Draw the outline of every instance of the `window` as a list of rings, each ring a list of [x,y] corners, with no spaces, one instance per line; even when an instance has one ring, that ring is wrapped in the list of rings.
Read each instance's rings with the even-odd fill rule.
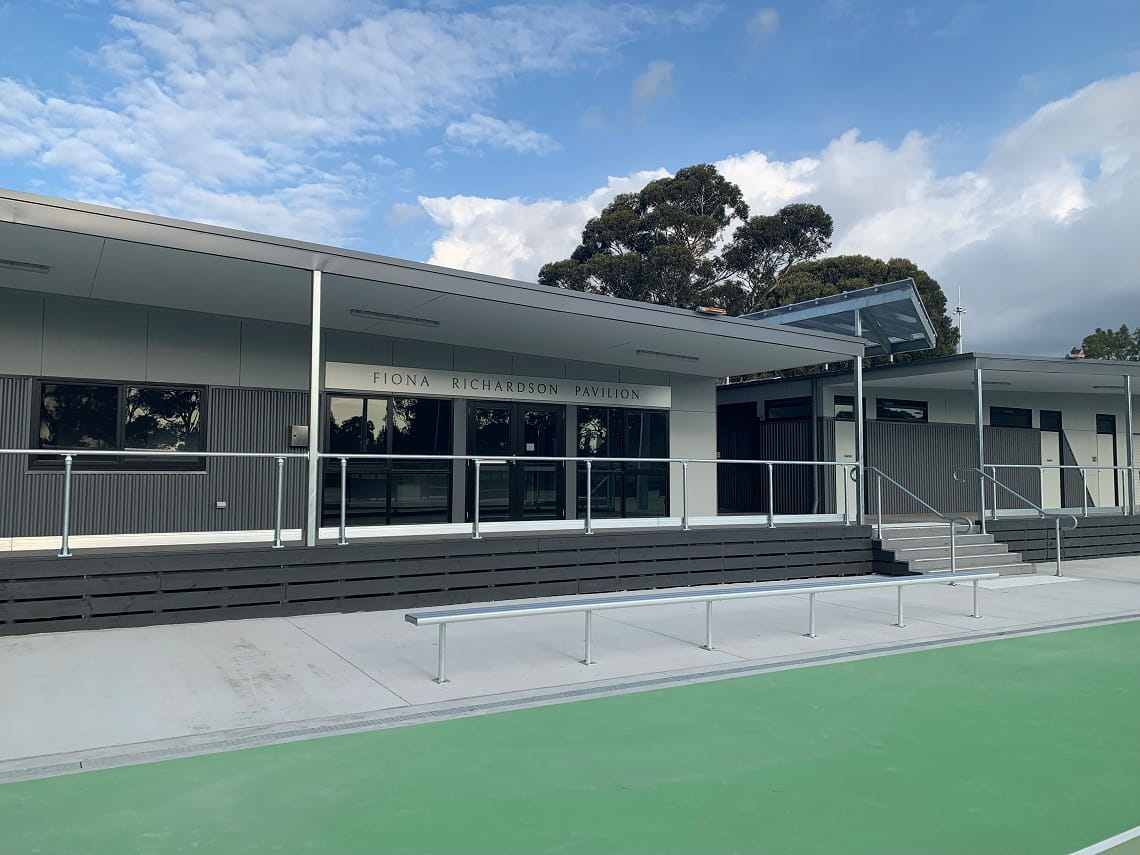
[[[1115,435],[1116,431],[1116,419],[1115,415],[1109,414],[1096,414],[1096,433],[1100,435]]]
[[[35,444],[42,449],[142,450],[192,452],[204,450],[201,414],[204,396],[203,389],[151,385],[41,381],[38,387],[38,424]],[[180,458],[130,456],[77,457],[74,465],[86,468],[156,468],[199,469],[204,466],[203,458]],[[43,456],[34,461],[37,466],[62,466],[62,458]]]
[[[1062,415],[1060,411],[1040,410],[1040,429],[1043,431],[1062,432]]]
[[[578,407],[577,453],[579,457],[621,457],[662,458],[668,456],[668,413],[664,411],[598,407]],[[615,463],[601,461],[594,464],[589,491],[592,517],[642,517],[665,516],[668,511],[668,463],[642,462]],[[584,517],[587,488],[585,467],[578,467],[577,510],[579,518]]]
[[[878,398],[876,408],[876,416],[877,420],[891,421],[928,422],[928,403],[924,401],[918,401]]]
[[[834,419],[841,421],[854,421],[854,397],[845,395],[836,395],[834,399]],[[866,401],[864,398],[863,403],[864,415],[866,412]]]
[[[776,399],[766,401],[764,409],[765,415],[765,420],[780,420],[809,419],[812,414],[812,400],[810,396],[792,398]]]
[[[342,396],[328,396],[326,447],[329,453],[395,455],[448,455],[452,453],[452,403],[448,400],[427,398]],[[348,460],[346,486],[346,521],[354,525],[380,525],[450,521],[451,471],[450,460],[407,459]],[[324,480],[324,519],[326,524],[339,523],[340,501],[340,461],[327,459]]]
[[[996,427],[1032,428],[1032,409],[990,406],[990,425]]]

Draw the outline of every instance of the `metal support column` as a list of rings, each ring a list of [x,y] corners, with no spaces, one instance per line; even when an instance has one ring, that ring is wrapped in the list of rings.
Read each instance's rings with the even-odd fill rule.
[[[311,283],[310,354],[308,441],[307,493],[305,528],[305,545],[314,547],[318,540],[320,505],[320,460],[318,456],[320,445],[320,407],[321,403],[320,384],[322,359],[321,344],[321,271],[313,269]]]
[[[813,592],[809,594],[809,629],[806,635],[811,638],[816,638],[816,593]]]
[[[1136,477],[1134,423],[1132,400],[1132,389],[1131,376],[1127,374],[1124,377],[1124,386],[1126,399],[1125,416],[1126,463],[1128,468],[1128,489],[1126,494],[1128,503],[1128,514],[1137,514]]]
[[[584,641],[584,658],[581,664],[588,665],[594,664],[592,657],[592,616],[593,612],[590,610],[585,610]]]
[[[982,534],[986,534],[986,509],[984,469],[984,444],[983,389],[982,370],[979,366],[974,369],[976,442],[978,477],[978,499],[979,527]]]
[[[864,499],[864,423],[862,357],[857,355],[854,359],[854,381],[855,459],[857,483],[856,502],[856,524],[861,525],[865,524]],[[861,338],[863,332],[861,312],[857,309],[855,313],[856,336]],[[844,491],[848,485],[844,482]]]
[[[714,650],[713,641],[713,601],[710,600],[706,602],[706,636],[703,648],[707,650]]]

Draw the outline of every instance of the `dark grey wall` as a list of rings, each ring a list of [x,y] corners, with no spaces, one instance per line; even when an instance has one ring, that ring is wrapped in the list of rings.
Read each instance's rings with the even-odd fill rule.
[[[273,528],[276,468],[273,460],[212,459],[208,460],[205,471],[188,473],[152,472],[80,472],[73,476],[72,535],[186,531],[217,531]],[[307,423],[307,394],[298,392],[216,387],[208,389],[205,420],[209,450],[225,452],[288,452],[289,425]],[[60,533],[63,472],[30,471],[28,458],[0,454],[0,537],[46,536]],[[0,447],[28,448],[34,409],[32,379],[0,376]],[[299,528],[304,515],[304,460],[286,461],[284,527]],[[216,501],[227,501],[227,510],[215,510]]]

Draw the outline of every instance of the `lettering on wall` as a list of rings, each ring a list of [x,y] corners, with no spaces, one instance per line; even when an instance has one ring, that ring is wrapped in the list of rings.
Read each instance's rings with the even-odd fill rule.
[[[500,375],[477,372],[362,365],[353,363],[328,362],[325,367],[325,389],[342,391],[415,392],[419,394],[461,398],[484,398],[547,401],[557,403],[586,404],[607,402],[667,409],[671,403],[671,388],[667,386],[543,378],[513,375]]]

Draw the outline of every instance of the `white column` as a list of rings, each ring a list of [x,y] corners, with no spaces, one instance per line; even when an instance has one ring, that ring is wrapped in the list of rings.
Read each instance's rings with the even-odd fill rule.
[[[854,375],[855,383],[853,408],[855,425],[855,455],[857,479],[856,506],[856,522],[859,526],[864,524],[864,506],[865,502],[864,479],[865,475],[864,446],[863,378],[862,371],[862,355],[854,357]],[[860,310],[855,311],[856,337],[862,337],[862,320]]]
[[[1128,513],[1133,514],[1137,513],[1136,502],[1136,476],[1134,442],[1133,434],[1134,428],[1131,375],[1124,374],[1124,387],[1126,399],[1125,415],[1126,463],[1128,470],[1128,488],[1126,494],[1128,505]]]
[[[309,405],[309,430],[305,545],[316,546],[320,519],[321,473],[321,460],[317,457],[320,447],[320,415],[321,393],[320,385],[322,354],[321,348],[321,270],[312,270],[311,293]]]
[[[976,441],[977,453],[977,464],[979,473],[985,472],[984,455],[984,421],[982,368],[976,367],[974,371]],[[982,533],[986,533],[985,480],[982,474],[977,477],[978,489],[979,526]]]

